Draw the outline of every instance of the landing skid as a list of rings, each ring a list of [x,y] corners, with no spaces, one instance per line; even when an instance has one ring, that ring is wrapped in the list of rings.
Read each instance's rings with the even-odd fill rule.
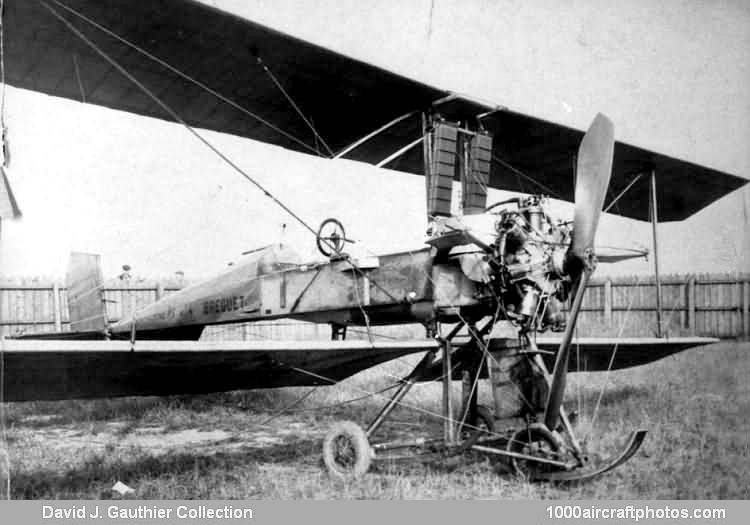
[[[533,481],[550,481],[555,482],[578,481],[586,481],[616,468],[630,459],[640,448],[648,431],[643,429],[632,432],[626,445],[618,455],[613,456],[595,468],[587,470],[585,465],[579,469],[569,471],[544,473],[534,477]]]

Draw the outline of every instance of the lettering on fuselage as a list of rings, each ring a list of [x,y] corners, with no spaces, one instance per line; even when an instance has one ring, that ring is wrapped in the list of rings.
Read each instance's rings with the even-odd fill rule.
[[[245,309],[246,301],[244,296],[226,296],[204,301],[202,304],[202,310],[204,315],[214,314],[228,312]]]

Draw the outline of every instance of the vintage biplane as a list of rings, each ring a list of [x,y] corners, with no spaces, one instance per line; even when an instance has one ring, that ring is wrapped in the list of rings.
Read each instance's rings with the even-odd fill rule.
[[[446,455],[472,451],[506,457],[518,471],[534,479],[557,480],[583,479],[616,467],[637,452],[646,431],[633,432],[622,451],[601,463],[590,460],[563,402],[568,371],[617,369],[647,363],[687,348],[713,342],[702,338],[574,339],[576,321],[597,260],[614,261],[643,253],[596,251],[594,240],[602,209],[634,219],[679,221],[746,183],[744,179],[615,140],[613,122],[598,114],[585,132],[435,88],[276,31],[201,2],[186,0],[5,0],[4,19],[5,82],[17,87],[177,122],[236,170],[313,232],[324,261],[303,262],[288,246],[274,245],[257,250],[218,277],[167,296],[124,319],[109,323],[98,255],[73,254],[68,277],[69,332],[28,335],[4,342],[4,398],[9,401],[196,393],[242,389],[332,384],[378,363],[421,351],[425,355],[366,430],[349,421],[333,426],[323,445],[325,464],[335,477],[355,477],[396,448]],[[347,254],[347,235],[338,219],[327,219],[315,230],[203,137],[197,129],[217,130],[332,159],[352,159],[424,176],[429,228],[424,248],[358,259]],[[425,441],[375,443],[376,433],[415,383],[442,380],[443,436]],[[199,342],[205,326],[283,318],[331,324],[332,341]],[[513,431],[496,432],[494,414],[477,405],[478,379],[489,378],[496,398],[503,394],[496,386],[510,377],[518,389],[520,427]],[[410,341],[347,341],[346,327],[422,323],[428,338]],[[575,202],[574,219],[562,220],[548,213],[548,197]],[[488,188],[518,191],[518,197],[488,203]],[[452,381],[463,381],[462,400],[453,402]],[[459,182],[460,198],[451,190]]]

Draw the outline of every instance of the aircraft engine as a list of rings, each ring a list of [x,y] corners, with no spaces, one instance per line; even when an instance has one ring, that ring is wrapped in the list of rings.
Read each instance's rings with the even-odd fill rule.
[[[549,329],[556,331],[564,329],[565,321],[562,305],[568,295],[571,283],[563,269],[571,231],[567,223],[553,220],[546,210],[546,199],[540,195],[507,200],[498,204],[493,211],[497,218],[495,225],[497,237],[493,244],[489,262],[493,270],[494,279],[491,285],[508,318],[526,330],[543,331]]]

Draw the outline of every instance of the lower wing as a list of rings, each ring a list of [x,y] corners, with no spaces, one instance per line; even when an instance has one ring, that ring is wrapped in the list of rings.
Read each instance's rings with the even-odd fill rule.
[[[333,384],[367,368],[410,354],[437,349],[437,342],[429,340],[395,341],[370,343],[366,341],[249,341],[211,342],[179,341],[138,341],[134,347],[127,341],[59,340],[24,340],[2,340],[3,376],[3,400],[8,401],[51,400],[151,395],[194,394],[233,390]],[[570,371],[594,371],[625,368],[649,363],[692,347],[715,343],[718,339],[687,337],[683,338],[582,338],[575,340],[569,365]],[[554,338],[538,338],[538,349],[548,352],[544,358],[552,360],[559,344]],[[440,366],[434,368],[439,375]]]
[[[333,384],[360,371],[389,360],[434,348],[436,343],[429,341],[398,341],[385,343],[361,341],[336,341],[248,342],[138,341],[134,347],[127,341],[27,340],[2,340],[2,354],[4,365],[3,391],[5,401],[54,400],[149,395],[196,394],[232,390]]]
[[[700,337],[650,338],[639,337],[625,338],[611,338],[574,338],[569,363],[569,372],[614,370],[647,364],[668,356],[694,347],[717,343],[720,339]],[[551,352],[544,357],[549,367],[554,365],[554,355],[559,345],[559,340],[551,337],[538,337],[537,342],[538,349]]]

